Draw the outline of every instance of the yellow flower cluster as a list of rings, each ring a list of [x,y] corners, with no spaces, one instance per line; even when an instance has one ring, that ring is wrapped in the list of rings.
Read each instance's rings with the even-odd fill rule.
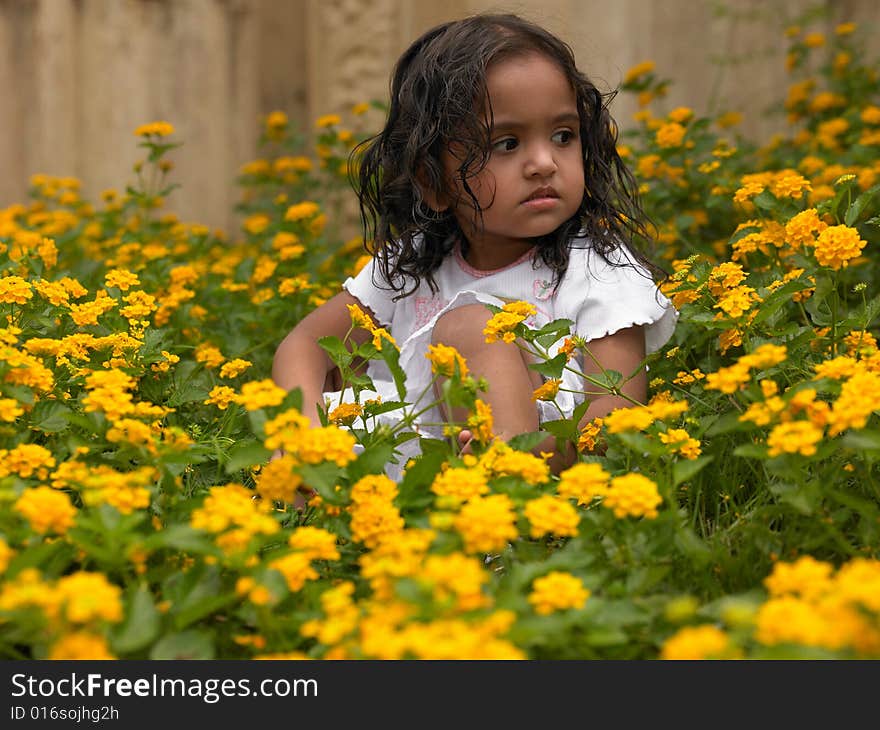
[[[77,510],[65,493],[54,490],[49,487],[41,486],[33,488],[26,489],[14,504],[13,509],[24,517],[30,525],[31,529],[40,534],[55,533],[64,535],[73,525]]]
[[[461,534],[467,553],[489,553],[503,550],[508,542],[517,538],[516,514],[512,500],[505,494],[493,494],[488,496],[478,496],[470,499],[461,509],[454,519],[454,527]]]
[[[155,121],[149,123],[143,124],[137,127],[134,132],[135,136],[150,137],[166,137],[172,135],[175,131],[172,124],[166,121]]]
[[[375,548],[378,544],[399,534],[404,526],[404,521],[393,502],[398,493],[397,485],[393,481],[384,475],[368,475],[362,478],[352,486],[350,511],[351,515],[350,527],[353,539],[364,544],[367,548]]]
[[[546,536],[564,537],[577,535],[577,529],[580,519],[576,509],[567,500],[551,495],[543,495],[536,499],[530,500],[525,504],[524,513],[530,525],[530,534],[532,538],[540,538]]]
[[[193,528],[207,531],[216,535],[216,543],[228,555],[245,551],[254,537],[260,535],[273,535],[280,529],[277,521],[267,514],[268,504],[254,499],[255,493],[240,484],[232,483],[222,486],[211,487],[201,507],[194,509],[190,517],[190,523]]]
[[[532,304],[520,301],[505,304],[500,312],[496,313],[488,320],[484,329],[485,341],[488,345],[501,340],[507,343],[512,343],[516,337],[514,330],[529,317],[536,315],[536,308]]]
[[[666,660],[700,660],[734,658],[736,651],[728,634],[717,626],[705,625],[684,627],[666,640],[662,646],[660,658]]]
[[[610,475],[598,463],[592,463],[580,462],[562,472],[557,487],[557,493],[560,497],[577,499],[577,505],[589,505],[594,498],[604,496],[607,492]]]
[[[632,473],[612,478],[609,488],[602,501],[602,505],[612,510],[616,518],[633,517],[643,517],[654,520],[658,515],[657,507],[661,504],[662,500],[655,483],[650,479],[640,474]]]
[[[428,345],[428,351],[425,356],[431,363],[432,367],[432,372],[436,375],[447,377],[453,377],[456,373],[461,377],[466,377],[468,374],[468,370],[465,360],[455,348],[441,344]]]
[[[875,655],[880,649],[880,632],[876,619],[880,611],[880,562],[862,558],[853,559],[834,572],[833,565],[805,556],[792,563],[778,563],[764,582],[771,596],[758,610],[755,619],[755,638],[765,645],[794,644],[831,649],[849,649],[858,654]]]
[[[441,471],[434,479],[430,490],[439,496],[450,497],[462,502],[488,492],[489,488],[486,474],[484,470],[479,468],[455,467],[449,467]]]
[[[675,417],[688,410],[688,404],[684,401],[668,401],[664,399],[656,399],[648,404],[616,409],[606,416],[603,420],[608,433],[614,434],[629,431],[644,431],[656,421],[660,421]]]
[[[533,582],[532,590],[528,597],[528,601],[539,615],[546,615],[556,611],[571,609],[582,609],[590,595],[590,591],[584,587],[582,580],[568,572],[558,571],[552,571]]]

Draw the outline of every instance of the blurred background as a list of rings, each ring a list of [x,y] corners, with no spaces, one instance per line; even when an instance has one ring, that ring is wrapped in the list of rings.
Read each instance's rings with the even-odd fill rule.
[[[167,203],[184,221],[197,222],[236,233],[239,225],[233,209],[240,196],[235,179],[242,165],[259,155],[258,140],[266,115],[280,109],[308,136],[320,115],[338,113],[347,121],[355,104],[387,98],[388,76],[399,53],[422,32],[437,23],[482,11],[515,12],[542,24],[572,45],[581,68],[604,90],[616,89],[631,66],[653,60],[657,74],[672,81],[667,95],[654,106],[658,112],[689,105],[699,114],[733,111],[743,114],[742,133],[765,139],[784,123],[782,105],[789,82],[785,68],[784,28],[811,20],[815,29],[831,33],[838,23],[851,22],[876,30],[880,16],[877,0],[535,0],[520,2],[381,0],[0,0],[0,207],[26,200],[29,177],[36,173],[80,178],[85,198],[94,200],[105,189],[121,190],[133,179],[132,166],[142,155],[133,132],[138,125],[155,120],[171,121],[183,146],[173,152],[174,181],[181,184]],[[610,107],[621,128],[627,129],[638,106],[632,95],[620,95]],[[376,130],[381,122],[374,111],[361,124]],[[879,34],[869,32],[876,53]]]

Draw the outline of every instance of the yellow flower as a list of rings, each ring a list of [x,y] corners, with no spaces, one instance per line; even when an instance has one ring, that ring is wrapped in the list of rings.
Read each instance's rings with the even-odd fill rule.
[[[727,394],[732,394],[736,392],[750,379],[749,368],[739,363],[732,366],[719,369],[716,373],[711,373],[706,376],[705,384],[705,388],[709,390],[717,390]]]
[[[809,600],[816,598],[829,591],[833,584],[832,580],[833,566],[829,563],[817,560],[808,555],[803,556],[793,563],[781,562],[775,564],[770,575],[764,579],[764,583],[771,596],[778,597],[789,594]]]
[[[539,388],[535,389],[532,395],[532,401],[551,401],[555,399],[562,381],[557,379],[551,379],[546,381]]]
[[[389,342],[394,348],[398,348],[396,341],[393,337],[385,328],[376,327],[371,330],[373,338],[373,344],[377,349],[381,351],[383,346],[383,342]]]
[[[816,444],[822,440],[823,432],[809,421],[793,421],[775,426],[768,437],[767,442],[769,449],[768,454],[773,457],[783,453],[799,453],[805,456],[810,456],[816,453]]]
[[[668,660],[694,660],[717,659],[725,658],[729,655],[731,647],[729,636],[723,630],[711,625],[684,627],[665,641],[661,650],[661,659]]]
[[[279,110],[275,110],[268,114],[265,121],[266,134],[271,139],[278,139],[282,137],[288,125],[288,117],[286,113]]]
[[[208,398],[202,402],[207,405],[216,405],[221,410],[225,410],[229,404],[235,401],[236,397],[236,393],[233,388],[226,386],[215,386],[210,392]]]
[[[698,458],[701,452],[700,442],[689,435],[685,429],[669,429],[659,435],[660,440],[665,444],[670,445],[671,451],[680,453],[685,458],[691,460]]]
[[[33,296],[32,288],[30,283],[21,277],[17,276],[7,276],[0,279],[0,302],[5,303],[9,303],[26,304]]]
[[[659,147],[664,148],[670,148],[680,146],[686,134],[686,128],[677,122],[672,122],[661,125],[657,130],[655,140]]]
[[[544,495],[526,503],[524,513],[530,524],[530,534],[532,538],[540,538],[546,535],[563,536],[576,536],[580,518],[575,507],[565,500],[551,495]]]
[[[799,248],[808,245],[812,246],[815,242],[815,235],[825,230],[827,226],[819,217],[816,208],[810,208],[799,213],[793,217],[786,223],[785,228],[786,237],[789,243],[794,247]]]
[[[819,235],[815,245],[815,254],[817,262],[822,266],[827,266],[835,270],[847,267],[850,261],[860,255],[867,242],[861,238],[858,231],[854,228],[844,225],[826,227]]]
[[[559,483],[556,488],[556,492],[561,497],[577,499],[577,504],[590,504],[594,498],[603,496],[608,490],[608,482],[610,476],[599,464],[585,463],[581,462],[563,471],[559,476]]]
[[[616,518],[633,517],[645,517],[652,520],[658,516],[657,506],[663,501],[655,483],[648,478],[639,474],[631,473],[626,475],[613,478],[609,489],[602,502],[603,506],[612,510]]]
[[[325,128],[341,124],[341,117],[336,114],[327,114],[329,115],[324,115],[316,119],[315,124],[319,128]]]
[[[169,136],[175,132],[174,127],[168,121],[155,121],[153,122],[141,125],[135,129],[134,134],[137,136],[148,137],[152,136],[159,137],[164,137]]]
[[[49,487],[42,486],[25,490],[15,503],[13,508],[27,519],[32,529],[41,534],[51,533],[64,534],[73,525],[77,510],[71,502],[67,494],[55,490]]]
[[[867,372],[855,371],[841,387],[841,391],[832,408],[829,418],[829,435],[834,436],[849,428],[864,428],[868,419],[874,411],[880,409],[880,374],[873,372]]]
[[[495,494],[484,497],[475,497],[468,501],[456,516],[453,524],[464,540],[466,551],[470,553],[486,553],[503,550],[508,542],[517,538],[516,519],[513,502],[506,494]]]
[[[467,423],[468,427],[473,431],[474,438],[481,443],[489,443],[494,437],[493,433],[494,421],[491,406],[480,399],[475,400],[475,410],[473,414],[469,416]]]
[[[357,403],[342,403],[328,414],[328,420],[338,425],[342,425],[351,426],[355,419],[364,414],[363,406]]]
[[[539,615],[546,615],[558,610],[575,609],[583,608],[591,592],[585,588],[582,581],[571,573],[560,571],[551,571],[551,572],[533,581],[532,590],[527,599]]]
[[[597,445],[604,419],[597,417],[588,423],[582,430],[579,436],[577,447],[579,451],[590,451]]]
[[[656,66],[655,62],[651,61],[644,61],[630,68],[626,74],[623,83],[624,85],[632,83],[644,76],[653,72]]]
[[[431,491],[440,496],[454,498],[463,502],[474,497],[487,493],[489,489],[485,472],[481,469],[462,467],[452,467],[446,469],[436,476],[431,486]]]
[[[432,372],[437,375],[448,377],[452,377],[457,370],[459,376],[464,377],[468,375],[468,369],[465,360],[455,348],[441,344],[428,346],[428,351],[425,356],[432,364]]]
[[[298,221],[314,217],[318,215],[320,211],[320,207],[317,203],[310,201],[304,201],[290,206],[285,213],[285,221]]]
[[[240,394],[235,398],[236,402],[245,407],[247,411],[252,411],[281,404],[287,394],[285,390],[276,385],[270,378],[246,383],[242,386]]]
[[[296,459],[286,452],[282,457],[274,459],[264,466],[255,477],[256,490],[265,500],[276,501],[290,504],[294,503],[298,488],[302,483],[302,477],[294,470],[298,463]]]
[[[123,619],[122,591],[118,586],[111,584],[103,574],[78,571],[59,579],[55,587],[57,600],[64,609],[64,614],[69,621],[76,623],[87,623],[97,620],[112,622],[119,622]]]
[[[514,342],[516,336],[514,330],[518,325],[536,313],[536,308],[529,303],[521,301],[504,304],[501,311],[497,313],[488,321],[484,329],[485,343],[490,344],[496,342],[500,339],[508,343]]]
[[[310,559],[329,560],[340,560],[340,554],[336,544],[337,536],[333,533],[321,528],[310,526],[298,526],[288,540],[288,545],[307,554]]]
[[[222,366],[219,373],[220,377],[227,378],[235,378],[250,367],[251,367],[252,363],[246,360],[236,358],[225,363]]]
[[[115,287],[123,291],[127,291],[133,286],[140,286],[140,280],[136,274],[126,269],[111,269],[105,276],[105,287]]]
[[[508,475],[517,476],[534,485],[542,484],[548,481],[550,476],[549,468],[545,460],[529,453],[514,450],[501,444],[487,466],[496,475]]]
[[[819,32],[813,32],[806,35],[803,40],[804,43],[807,47],[814,48],[820,47],[825,45],[825,35]]]
[[[295,592],[300,591],[307,581],[316,579],[320,576],[312,566],[308,554],[299,552],[294,552],[269,562],[268,567],[277,571],[282,574],[290,591]]]
[[[64,635],[52,645],[47,658],[51,660],[112,660],[116,658],[110,651],[106,641],[102,636],[86,631],[75,631]]]

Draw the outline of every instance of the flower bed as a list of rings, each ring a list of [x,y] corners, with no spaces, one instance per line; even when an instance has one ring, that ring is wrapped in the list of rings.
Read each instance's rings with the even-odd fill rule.
[[[241,170],[243,233],[236,240],[163,212],[174,144],[171,124],[159,121],[136,130],[146,155],[126,193],[107,191],[97,206],[80,198],[78,180],[35,175],[31,202],[0,211],[0,389],[0,654],[5,658],[560,658],[880,657],[880,428],[880,354],[876,341],[880,101],[877,62],[867,62],[854,28],[845,24],[830,38],[791,28],[789,65],[795,79],[785,103],[792,131],[758,148],[731,132],[732,114],[706,119],[683,107],[657,118],[648,105],[669,87],[648,62],[634,69],[623,85],[646,105],[621,151],[637,171],[647,210],[657,224],[657,259],[672,271],[663,289],[682,313],[672,343],[649,359],[651,399],[578,429],[576,419],[547,423],[548,432],[579,445],[580,462],[557,477],[529,450],[542,436],[524,435],[507,444],[492,439],[492,417],[458,353],[437,346],[430,354],[435,376],[448,376],[448,402],[469,407],[480,447],[464,457],[447,441],[428,441],[397,483],[384,475],[384,467],[407,439],[415,405],[357,399],[328,413],[324,427],[310,429],[299,413],[300,393],[280,391],[269,378],[272,355],[283,334],[366,262],[361,242],[340,237],[348,152],[364,133],[343,129],[339,116],[320,118],[312,158],[281,112],[268,115],[263,140],[268,154]],[[560,321],[530,332],[523,305],[509,305],[490,322],[489,337],[520,337],[539,357],[548,383],[534,397],[552,402],[555,380],[589,348]],[[353,351],[342,341],[324,343],[357,395],[369,383],[352,368],[353,357],[380,358],[402,379],[389,333],[376,329],[373,339]],[[616,389],[627,374],[608,372],[586,384],[588,393]],[[399,426],[377,427],[376,416],[394,412]]]

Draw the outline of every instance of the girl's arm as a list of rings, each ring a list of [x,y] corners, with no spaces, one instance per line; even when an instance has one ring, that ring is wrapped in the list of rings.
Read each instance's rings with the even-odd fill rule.
[[[303,414],[311,420],[313,426],[320,426],[319,409],[323,408],[322,394],[325,389],[325,384],[335,367],[331,359],[318,343],[319,339],[326,336],[345,337],[351,327],[351,318],[347,305],[357,305],[375,321],[370,311],[357,299],[346,291],[342,291],[304,317],[280,343],[274,355],[272,377],[277,385],[287,390],[299,387],[303,395]],[[351,335],[352,340],[359,345],[371,338],[369,332],[362,328],[356,328]]]

